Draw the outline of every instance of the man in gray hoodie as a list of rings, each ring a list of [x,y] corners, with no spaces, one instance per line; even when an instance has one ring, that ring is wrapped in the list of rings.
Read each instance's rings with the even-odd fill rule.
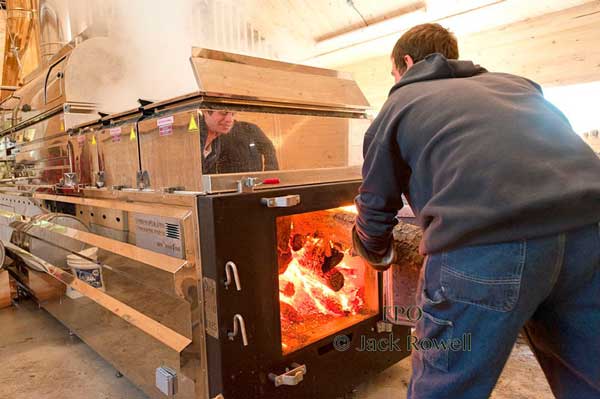
[[[600,287],[600,160],[573,130],[564,115],[544,98],[540,86],[526,78],[500,73],[492,73],[469,61],[458,61],[458,46],[453,35],[436,23],[414,26],[399,39],[392,53],[392,72],[396,81],[384,106],[366,133],[364,143],[363,183],[356,201],[359,212],[354,232],[356,249],[375,267],[383,271],[395,259],[390,235],[405,194],[424,232],[420,249],[426,256],[417,300],[425,315],[416,325],[417,338],[446,342],[469,334],[473,346],[470,352],[437,346],[428,350],[412,349],[413,372],[408,398],[488,398],[501,372],[522,327],[525,332],[557,398],[600,398]]]

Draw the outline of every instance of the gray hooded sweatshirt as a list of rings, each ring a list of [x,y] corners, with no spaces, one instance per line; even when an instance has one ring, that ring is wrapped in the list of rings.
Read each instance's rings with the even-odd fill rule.
[[[470,245],[497,243],[539,237],[564,231],[600,221],[600,160],[573,130],[564,115],[543,97],[540,87],[530,80],[509,74],[491,73],[469,61],[449,60],[439,54],[433,54],[415,64],[391,90],[388,100],[366,133],[364,140],[363,181],[356,202],[359,212],[356,225],[357,234],[368,251],[378,254],[384,253],[389,245],[397,211],[403,206],[401,194],[405,193],[424,233],[420,249],[425,255]]]

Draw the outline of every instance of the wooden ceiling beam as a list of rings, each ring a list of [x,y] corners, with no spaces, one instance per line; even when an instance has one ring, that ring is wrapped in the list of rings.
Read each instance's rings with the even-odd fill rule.
[[[17,86],[22,83],[23,78],[38,67],[40,62],[39,43],[39,26],[37,10],[38,8],[38,0],[7,0],[6,5],[7,9],[5,46],[4,49],[4,61],[2,73],[2,86]],[[0,93],[0,98],[5,98],[13,92],[2,89]]]
[[[545,86],[553,86],[600,81],[600,5],[600,1],[594,1],[583,5],[482,32],[459,36],[460,58],[474,61],[491,71],[512,73],[527,77]],[[392,44],[386,54],[336,67],[353,75],[373,107],[377,109],[385,102],[389,90],[393,84],[389,54]]]

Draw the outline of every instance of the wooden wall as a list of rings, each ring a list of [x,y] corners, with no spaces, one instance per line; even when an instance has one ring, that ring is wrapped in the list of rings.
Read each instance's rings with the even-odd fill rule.
[[[528,77],[546,86],[553,86],[587,82],[600,80],[600,1],[594,1],[586,4],[491,30],[459,37],[459,48],[462,59],[470,59],[492,71],[513,73]],[[373,107],[378,110],[384,102],[393,83],[390,60],[388,55],[371,58],[337,68],[341,70],[351,72]]]
[[[39,67],[40,63],[39,38],[38,5],[38,0],[7,0],[6,5],[8,11],[3,11],[3,20],[5,35],[3,41],[4,45],[2,53],[4,57],[2,68],[2,85],[10,86],[14,86],[22,84],[24,78]],[[20,67],[15,56],[10,52],[11,44],[10,35],[14,40],[14,45],[20,49]],[[5,90],[1,91],[1,98],[7,97],[12,92]]]
[[[10,283],[9,273],[5,270],[0,270],[0,309],[7,307],[11,305],[13,295]]]
[[[4,58],[6,43],[5,44],[6,38],[6,16],[7,18],[6,10],[0,10],[0,54],[3,54],[0,58],[0,70],[3,70],[4,62]]]

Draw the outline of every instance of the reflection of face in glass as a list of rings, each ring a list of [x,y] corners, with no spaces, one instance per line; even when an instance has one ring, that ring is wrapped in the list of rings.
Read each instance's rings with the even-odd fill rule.
[[[209,131],[214,133],[217,135],[227,134],[232,128],[234,124],[235,120],[235,113],[226,111],[204,111],[204,119]]]

